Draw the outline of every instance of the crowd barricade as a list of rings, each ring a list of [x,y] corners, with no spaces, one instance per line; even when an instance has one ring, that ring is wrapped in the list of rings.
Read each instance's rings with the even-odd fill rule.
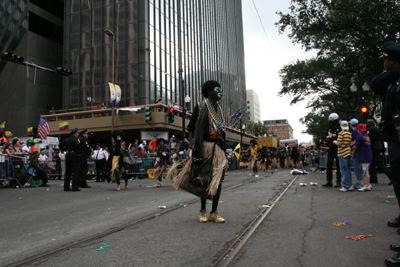
[[[131,178],[140,178],[138,179],[148,178],[152,179],[153,177],[154,179],[153,174],[157,167],[160,160],[158,157],[145,157],[141,158],[131,158],[132,160],[131,161],[125,160],[125,162],[128,166],[128,176]],[[170,160],[172,166],[174,160]]]
[[[1,187],[24,187],[25,183],[25,179],[27,182],[29,174],[27,169],[29,161],[28,162],[28,157],[24,156],[9,155],[5,154],[0,154],[0,179]]]
[[[319,165],[320,169],[326,169],[327,167],[327,153],[322,153],[324,154],[319,154]]]

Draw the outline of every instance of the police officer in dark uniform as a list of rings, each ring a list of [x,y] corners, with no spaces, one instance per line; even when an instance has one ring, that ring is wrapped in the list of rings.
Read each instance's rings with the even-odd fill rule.
[[[375,77],[370,83],[370,87],[375,94],[381,95],[383,107],[382,110],[380,127],[384,136],[385,141],[387,141],[389,148],[390,164],[392,173],[391,177],[394,190],[399,205],[400,207],[400,143],[399,139],[400,123],[400,48],[400,44],[395,42],[387,42],[382,46],[385,72]],[[392,266],[400,266],[400,253],[391,258],[385,260],[385,264]],[[397,218],[388,222],[388,226],[395,227],[400,227],[400,214]],[[400,244],[391,244],[390,249],[397,252],[400,252]]]
[[[334,187],[341,187],[341,175],[339,166],[338,151],[337,146],[333,144],[333,141],[336,140],[338,135],[341,130],[339,123],[339,117],[337,113],[333,113],[329,115],[329,121],[330,125],[326,135],[326,139],[328,143],[329,147],[327,161],[326,178],[327,182],[321,186],[328,187],[332,187],[333,185],[332,181],[333,179],[333,162],[336,158],[336,167],[337,172],[336,179],[336,184]]]
[[[71,191],[70,185],[71,175],[73,175],[72,182],[72,191],[81,191],[78,187],[79,165],[79,155],[77,151],[80,144],[77,137],[79,135],[77,127],[70,132],[71,136],[64,140],[60,145],[60,149],[63,151],[67,151],[66,158],[66,166],[64,184],[64,191]]]
[[[78,186],[82,188],[90,188],[92,187],[88,185],[86,180],[86,176],[88,171],[88,166],[87,161],[91,154],[92,150],[88,142],[88,131],[87,129],[80,131],[80,135],[78,138],[80,145],[78,150],[80,155],[79,173],[79,177]]]
[[[385,150],[382,137],[381,132],[379,128],[375,126],[375,121],[371,119],[366,122],[367,132],[370,138],[371,142],[372,157],[372,161],[369,168],[370,179],[370,183],[378,183],[377,176],[377,172],[376,168],[385,173],[391,181],[391,171],[383,164],[381,156],[382,152]]]

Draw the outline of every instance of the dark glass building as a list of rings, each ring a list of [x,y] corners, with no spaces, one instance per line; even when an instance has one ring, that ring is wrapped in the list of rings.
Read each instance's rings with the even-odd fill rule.
[[[181,104],[186,96],[190,97],[189,108],[202,99],[200,87],[203,82],[210,79],[219,80],[225,92],[222,105],[227,116],[246,106],[242,13],[240,0],[83,0],[65,0],[65,27],[64,50],[65,67],[70,68],[74,73],[71,78],[64,78],[63,107],[68,109],[86,107],[92,102],[101,102],[107,107],[110,97],[108,82],[112,82],[113,51],[115,67],[115,82],[121,87],[122,95],[121,106],[130,106],[154,103],[156,99],[162,98],[165,104],[171,101]]]
[[[0,2],[0,52],[5,51],[24,57],[25,61],[52,69],[63,65],[63,46],[64,0],[8,0]],[[6,130],[11,131],[14,136],[27,136],[27,127],[37,128],[40,114],[48,114],[50,109],[62,109],[62,76],[40,70],[28,69],[24,66],[0,59],[0,86],[2,103],[0,107],[0,122],[7,121]]]

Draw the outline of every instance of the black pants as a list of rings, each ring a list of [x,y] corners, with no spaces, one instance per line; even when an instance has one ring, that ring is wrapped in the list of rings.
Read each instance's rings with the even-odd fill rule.
[[[281,168],[284,168],[285,161],[284,157],[280,157],[279,161],[280,163]]]
[[[84,188],[88,186],[86,181],[86,177],[88,170],[87,157],[83,155],[81,155],[79,159],[80,163],[79,164],[79,171],[78,186]]]
[[[96,181],[105,181],[104,174],[104,169],[106,161],[107,160],[103,159],[101,160],[95,160],[96,172]]]
[[[333,145],[329,147],[327,161],[327,169],[326,176],[327,182],[332,183],[333,177],[333,163],[336,158],[336,171],[337,169],[336,183],[339,184],[341,183],[341,175],[339,165],[339,160],[337,154],[337,147]]]
[[[369,168],[370,180],[371,183],[376,183],[378,182],[377,175],[377,168],[382,172],[386,174],[391,181],[391,172],[383,163],[381,158],[380,153],[373,153],[372,161]]]
[[[67,154],[66,157],[66,167],[64,185],[64,189],[68,189],[70,188],[71,174],[73,175],[72,182],[72,189],[78,189],[79,166],[80,161],[79,160],[79,155],[73,154]]]
[[[212,198],[212,208],[211,212],[213,212],[217,211],[217,209],[221,192],[221,184],[220,184],[217,191],[216,196],[215,194]],[[205,210],[206,208],[206,203],[207,199],[205,198],[201,198],[201,210]]]
[[[400,158],[390,163],[391,167],[391,179],[394,190],[399,207],[400,209]],[[399,217],[400,219],[400,214]]]
[[[48,180],[48,177],[46,171],[38,169],[35,169],[35,173],[34,180],[42,180],[42,184],[44,185],[47,184]]]

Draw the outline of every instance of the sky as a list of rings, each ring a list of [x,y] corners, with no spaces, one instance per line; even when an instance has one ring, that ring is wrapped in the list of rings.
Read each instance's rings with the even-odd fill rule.
[[[281,97],[277,95],[281,88],[281,81],[279,75],[279,70],[284,66],[298,59],[303,59],[310,58],[316,54],[314,51],[306,52],[302,49],[300,44],[293,44],[288,36],[289,30],[283,34],[279,34],[278,29],[274,24],[279,21],[280,17],[276,14],[277,10],[287,14],[291,0],[254,0],[262,22],[261,24],[252,0],[242,0],[245,54],[246,89],[252,89],[258,94],[260,101],[260,106],[261,120],[283,119],[287,119],[294,131],[294,137],[301,142],[307,142],[312,141],[312,136],[301,133],[307,128],[298,121],[309,112],[306,108],[306,103],[302,103],[290,106],[290,98],[286,96]],[[262,25],[263,23],[266,33],[265,35]]]

